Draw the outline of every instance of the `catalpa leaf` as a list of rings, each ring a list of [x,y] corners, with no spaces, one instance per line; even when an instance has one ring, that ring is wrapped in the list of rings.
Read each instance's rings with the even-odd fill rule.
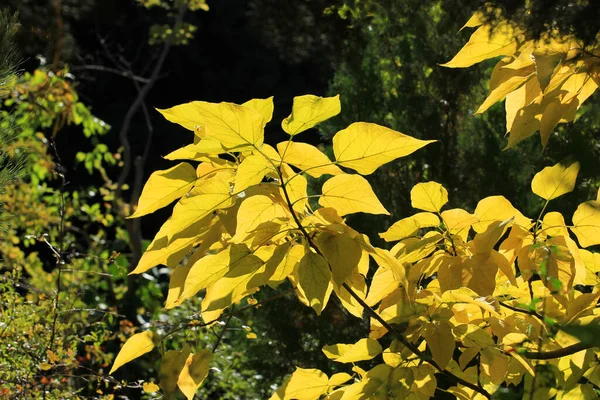
[[[419,213],[395,222],[386,232],[378,234],[379,236],[387,242],[400,240],[416,234],[419,229],[423,228],[439,226],[441,221],[437,215],[427,212]]]
[[[129,218],[136,218],[153,212],[169,204],[173,201],[181,197],[190,190],[195,180],[197,179],[194,167],[187,163],[181,163],[167,170],[159,171],[152,173],[145,185],[140,196],[136,210]]]
[[[372,359],[381,353],[383,349],[377,340],[367,338],[359,340],[357,343],[351,344],[340,344],[325,346],[322,349],[323,353],[331,360],[342,363],[348,363]]]
[[[327,375],[321,371],[316,369],[303,369],[297,367],[295,371],[277,390],[270,398],[270,400],[318,400],[323,394],[327,393],[330,386]]]
[[[291,142],[282,142],[277,145],[277,149],[284,162],[293,165],[314,178],[319,178],[322,174],[333,175],[338,175],[343,173],[339,168],[329,160],[329,158],[316,147],[306,143],[299,143]]]
[[[129,362],[154,349],[157,338],[153,331],[145,331],[134,335],[127,340],[117,355],[109,374],[113,373],[120,367]]]
[[[579,205],[572,218],[574,226],[570,229],[576,236],[579,242],[582,247],[588,247],[594,245],[600,244],[600,200],[594,200],[585,202]]]
[[[372,123],[358,122],[352,124],[347,128],[336,133],[333,139],[333,149],[338,164],[355,170],[363,175],[371,174],[379,167],[398,158],[406,156],[436,140],[420,140],[382,126]]]
[[[435,182],[428,182],[426,183],[420,183],[414,186],[410,192],[411,198],[411,202],[413,207],[421,210],[433,212],[440,212],[441,208],[448,202],[448,192],[443,186]]]
[[[384,214],[389,215],[389,213],[380,202],[367,180],[358,175],[352,175],[344,174],[335,176],[326,181],[322,188],[322,195],[319,200],[319,204],[324,207],[329,207],[337,209],[339,216],[360,212],[374,214]]]
[[[265,124],[271,121],[274,109],[273,96],[265,99],[252,99],[242,104],[242,106],[250,108],[262,115]]]
[[[570,192],[574,189],[578,172],[579,172],[580,166],[579,162],[575,162],[568,165],[559,163],[551,167],[546,167],[535,175],[531,183],[532,192],[548,201]]]
[[[318,315],[320,315],[322,311],[325,307],[329,299],[332,289],[331,278],[332,276],[327,261],[321,256],[312,252],[308,252],[301,259],[298,266],[298,288]]]
[[[208,374],[210,362],[213,354],[210,350],[205,349],[195,354],[189,354],[179,375],[177,385],[188,400],[192,400],[194,397],[196,392],[201,385]]]
[[[341,109],[339,95],[332,97],[325,98],[312,95],[294,96],[291,115],[282,121],[282,129],[287,133],[292,136],[311,128],[317,124],[330,118],[340,113]]]

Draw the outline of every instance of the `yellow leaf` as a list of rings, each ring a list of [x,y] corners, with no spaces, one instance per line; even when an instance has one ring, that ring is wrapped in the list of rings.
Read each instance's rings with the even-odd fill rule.
[[[546,167],[535,175],[531,183],[532,192],[548,201],[570,192],[574,189],[578,172],[579,172],[580,166],[579,162],[573,162],[575,163],[566,164],[558,163],[551,167]]]
[[[320,206],[335,208],[340,216],[360,212],[375,214],[384,214],[389,215],[389,212],[385,209],[376,196],[367,180],[357,175],[342,174],[331,178],[325,182],[322,188],[322,195],[319,200]]]
[[[209,231],[214,222],[211,216],[208,216],[177,232],[173,227],[173,220],[169,219],[161,228],[142,256],[137,266],[130,274],[140,274],[160,264],[175,268],[183,258],[192,248],[197,239],[200,238]],[[168,234],[174,231],[174,235],[169,239]]]
[[[257,229],[262,224],[270,222],[277,222],[278,218],[280,220],[288,218],[288,213],[281,204],[266,196],[262,195],[256,195],[245,199],[241,204],[238,212],[236,233],[231,240],[235,243],[239,243],[243,241]]]
[[[318,254],[311,252],[307,252],[301,259],[298,266],[298,288],[318,315],[322,312],[328,301],[332,290],[332,286],[330,282],[332,276],[326,260]]]
[[[196,105],[197,102],[190,102],[188,103],[179,105],[166,109],[155,109],[158,111],[169,121],[180,125],[187,129],[195,132],[200,126],[205,124],[203,115],[202,114]]]
[[[273,96],[265,99],[252,99],[242,104],[242,106],[250,108],[262,115],[265,124],[271,121],[274,109]]]
[[[273,257],[267,261],[268,269],[272,269],[271,264],[277,264],[273,269],[274,271],[273,275],[269,278],[268,284],[274,288],[285,280],[294,270],[297,265],[305,254],[305,250],[303,245],[297,244],[292,245],[289,241],[277,247]]]
[[[283,183],[285,187],[294,211],[301,214],[305,212],[308,205],[308,193],[307,195],[308,181],[302,174],[295,174],[291,168],[286,164],[282,164],[281,171],[284,179]],[[280,189],[282,198],[286,198],[282,188]]]
[[[177,384],[179,388],[188,400],[192,400],[194,397],[196,392],[208,374],[210,362],[212,358],[212,352],[206,349],[194,354],[190,354],[185,362],[178,379]]]
[[[392,270],[388,268],[379,267],[373,277],[369,289],[368,295],[366,299],[366,304],[372,307],[399,287],[400,283],[394,278],[394,274]]]
[[[509,22],[501,22],[494,27],[487,25],[480,26],[471,36],[467,44],[447,63],[441,65],[450,68],[465,68],[487,59],[499,56],[506,56],[514,54],[517,50],[518,38],[519,34]]]
[[[262,115],[251,108],[231,103],[211,103],[200,101],[194,102],[174,107],[168,110],[160,110],[170,121],[178,123],[189,128],[190,124],[185,118],[191,118],[195,121],[195,125],[204,125],[206,137],[215,139],[227,149],[262,145],[264,138],[264,127],[266,123]],[[170,119],[165,112],[178,108],[182,108],[179,114],[184,116],[179,118]],[[172,112],[168,115],[172,116]]]
[[[362,255],[362,250],[358,242],[346,235],[331,234],[324,232],[317,237],[316,244],[331,267],[333,283],[339,288],[352,274],[357,268]]]
[[[535,67],[532,65],[528,65],[519,69],[503,68],[511,62],[506,60],[501,60],[496,66],[492,72],[490,83],[489,95],[481,105],[475,114],[480,114],[486,111],[490,106],[503,99],[509,94],[523,85],[535,75]]]
[[[185,281],[184,289],[176,303],[178,305],[185,299],[193,296],[199,291],[206,288],[216,282],[231,270],[236,268],[239,265],[262,265],[263,261],[251,253],[247,246],[242,244],[234,244],[216,254],[210,254],[202,258],[192,266]]]
[[[600,200],[592,200],[580,204],[572,217],[573,223],[571,230],[576,236],[581,246],[585,248],[590,246],[600,244]]]
[[[325,98],[312,95],[294,96],[291,115],[282,121],[282,129],[287,133],[292,136],[311,128],[317,124],[330,118],[340,113],[341,109],[339,95]]]
[[[165,159],[170,160],[175,160],[186,159],[200,161],[204,161],[204,157],[208,155],[216,155],[228,152],[216,139],[204,138],[197,143],[188,145],[174,151],[164,156]]]
[[[442,212],[441,215],[443,222],[449,232],[453,235],[459,235],[466,243],[471,226],[477,222],[477,217],[463,209],[450,209]]]
[[[343,287],[338,287],[334,285],[334,290],[343,307],[351,314],[358,318],[362,319],[363,315],[363,308],[357,300]],[[364,276],[355,271],[345,282],[361,300],[365,300],[367,289],[367,287]]]
[[[144,392],[148,393],[152,393],[156,392],[160,389],[158,385],[152,382],[144,382],[142,386]]]
[[[510,133],[515,119],[519,111],[524,107],[532,103],[542,92],[537,79],[530,79],[522,86],[507,95],[505,103],[506,115],[506,131]]]
[[[270,400],[316,400],[326,393],[330,387],[327,375],[316,369],[304,369],[296,367],[294,372],[277,390],[270,398]]]
[[[151,331],[145,331],[134,335],[127,340],[117,355],[109,374],[113,374],[118,368],[131,361],[150,351],[155,347],[155,343],[157,339],[156,335]]]
[[[52,365],[46,362],[43,362],[39,364],[39,368],[43,371],[46,371],[52,369]]]
[[[511,203],[507,199],[502,196],[490,196],[479,201],[474,213],[478,220],[478,223],[473,224],[473,228],[476,232],[481,233],[486,231],[489,225],[496,221],[504,221],[509,220],[514,217],[514,224],[524,227],[529,227],[531,224],[531,220],[523,216],[520,211],[513,207]]]
[[[231,305],[236,303],[249,294],[255,292],[258,287],[266,284],[273,271],[267,271],[263,261],[256,254],[246,257],[240,262],[231,265],[226,274],[208,287],[202,302],[202,312],[223,310]]]
[[[322,349],[323,353],[331,360],[342,363],[348,363],[372,359],[382,352],[382,348],[378,341],[370,338],[360,339],[356,344],[340,344],[325,346]]]
[[[196,178],[196,174],[194,169],[189,163],[181,163],[169,169],[152,173],[145,185],[142,191],[136,210],[129,218],[136,218],[153,212],[169,204],[173,201],[181,197],[190,190]]]
[[[598,276],[596,275],[600,270],[600,253],[593,253],[587,250],[581,249],[580,248],[579,252],[586,271],[586,276],[585,280],[583,284],[588,285],[594,285],[594,286],[598,284]]]
[[[251,332],[246,334],[246,338],[249,339],[254,340],[252,339],[257,339],[257,337],[256,333]]]
[[[542,232],[549,236],[568,236],[568,231],[565,224],[564,217],[558,212],[549,212],[544,215],[542,223],[542,230],[538,233]]]
[[[423,335],[432,354],[434,361],[444,370],[452,358],[455,347],[455,338],[447,322],[442,322],[437,324],[429,324],[427,329],[423,331]]]
[[[372,123],[358,122],[352,124],[347,128],[336,133],[333,139],[333,148],[336,160],[339,165],[353,169],[363,175],[371,174],[379,167],[398,158],[406,156],[436,140],[420,140],[382,126]]]
[[[339,168],[329,160],[329,158],[316,147],[306,143],[298,143],[290,141],[288,142],[282,142],[277,145],[277,149],[283,161],[296,167],[311,176],[317,178],[324,174],[331,175],[338,175],[343,173]]]
[[[216,210],[231,207],[235,202],[235,197],[231,192],[230,183],[216,176],[215,178],[203,181],[202,185],[195,187],[175,205],[169,224],[169,230],[167,233],[169,240],[178,232],[185,229],[206,217]]]
[[[239,193],[251,186],[258,184],[261,182],[266,174],[274,170],[272,164],[260,154],[252,154],[244,159],[240,164],[237,170],[233,192],[235,193]]]
[[[434,214],[426,212],[419,213],[396,222],[385,232],[378,235],[387,242],[400,240],[416,234],[419,229],[423,228],[439,226],[440,222],[439,218]]]
[[[334,386],[339,386],[346,382],[352,378],[352,376],[346,373],[336,373],[329,378],[328,384],[333,387]]]
[[[410,193],[412,206],[415,208],[432,212],[439,212],[443,206],[448,202],[448,192],[443,186],[435,182],[428,182],[426,183],[419,183],[412,188]]]
[[[171,398],[177,389],[177,382],[180,374],[190,353],[190,349],[188,345],[185,345],[181,351],[170,350],[165,353],[160,362],[160,368],[158,373],[160,381],[159,384],[166,398]]]

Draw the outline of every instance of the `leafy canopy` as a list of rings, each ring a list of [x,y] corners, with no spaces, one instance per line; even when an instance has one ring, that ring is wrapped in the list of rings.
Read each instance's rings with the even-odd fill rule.
[[[444,390],[461,398],[491,397],[499,388],[523,383],[528,390],[564,397],[589,388],[577,383],[584,376],[591,385],[600,385],[599,364],[589,341],[580,340],[575,327],[597,323],[599,298],[597,254],[581,248],[600,244],[600,206],[598,198],[579,205],[569,226],[558,212],[544,213],[548,202],[575,189],[579,163],[547,167],[533,178],[532,191],[547,201],[537,219],[527,218],[502,196],[492,196],[479,201],[473,214],[463,209],[447,209],[448,191],[437,182],[418,183],[410,193],[412,205],[419,212],[392,225],[381,237],[396,244],[390,250],[374,247],[367,238],[347,225],[343,217],[354,213],[387,214],[364,175],[371,174],[381,165],[407,155],[430,143],[375,124],[357,122],[333,136],[334,161],[315,147],[294,140],[304,131],[340,111],[339,97],[321,98],[309,95],[295,98],[292,113],[281,125],[290,138],[274,147],[264,143],[264,128],[273,111],[272,99],[255,99],[243,104],[194,102],[161,111],[166,118],[194,132],[194,143],[174,152],[170,159],[187,159],[169,170],[155,172],[144,188],[135,217],[155,211],[178,198],[172,214],[155,237],[133,273],[140,274],[161,263],[173,268],[165,308],[175,308],[191,297],[202,296],[200,320],[189,326],[207,326],[236,314],[235,305],[245,301],[245,308],[258,305],[247,297],[265,286],[291,288],[298,300],[320,314],[335,295],[352,316],[369,318],[370,336],[357,342],[323,346],[324,356],[341,364],[368,362],[375,366],[367,371],[355,365],[351,370],[330,376],[317,369],[299,368],[276,390],[271,399],[373,399],[400,398],[423,399],[434,397],[442,374],[451,386]],[[171,350],[164,354],[160,372],[160,387],[167,398],[180,389],[190,400],[209,372],[212,352],[187,346],[182,350]],[[150,350],[177,332],[146,331],[130,337],[115,360],[112,371]],[[535,359],[547,359],[561,385],[557,388],[546,388],[536,380]],[[307,180],[326,176],[320,194],[307,194]],[[367,280],[370,259],[376,267],[371,280]],[[197,163],[194,177],[190,162]]]

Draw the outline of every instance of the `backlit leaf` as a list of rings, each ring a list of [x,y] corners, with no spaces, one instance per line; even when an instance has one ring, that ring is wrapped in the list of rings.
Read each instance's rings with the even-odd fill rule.
[[[362,255],[362,250],[359,244],[355,240],[344,234],[340,235],[336,234],[322,233],[317,238],[316,243],[331,267],[333,279],[333,281],[339,288],[348,279],[357,268]]]
[[[514,218],[514,223],[523,227],[527,227],[531,224],[531,220],[523,216],[523,214],[515,208],[512,205],[507,199],[502,196],[490,196],[479,201],[474,213],[478,220],[478,223],[473,224],[473,228],[476,232],[481,233],[486,231],[489,225],[495,221],[505,221]]]
[[[375,214],[384,214],[389,215],[389,213],[383,206],[373,191],[367,180],[357,175],[342,174],[331,178],[325,182],[322,188],[322,195],[319,200],[319,204],[324,207],[331,207],[337,209],[339,216],[360,212]]]
[[[298,266],[298,288],[309,302],[309,304],[315,311],[319,315],[325,307],[329,299],[332,289],[332,285],[330,281],[332,276],[326,260],[318,254],[311,252],[307,252],[302,258]]]
[[[196,175],[194,167],[187,163],[181,163],[167,170],[159,171],[152,173],[145,185],[140,196],[136,210],[129,218],[136,218],[153,212],[169,204],[187,193],[191,188],[196,179]]]
[[[145,331],[134,335],[127,340],[117,355],[109,374],[111,374],[125,364],[154,349],[157,338],[153,331]]]
[[[273,96],[265,99],[252,99],[242,104],[242,106],[250,108],[262,115],[265,124],[271,121],[274,109]]]
[[[533,192],[544,199],[549,201],[569,192],[573,191],[580,166],[579,162],[575,162],[568,165],[559,163],[551,167],[546,167],[535,175],[531,183],[531,187]]]
[[[401,157],[406,156],[436,140],[420,140],[382,126],[372,123],[358,122],[352,124],[347,128],[336,133],[333,139],[333,148],[336,160],[339,165],[353,169],[363,175],[371,174],[380,166]]]
[[[518,37],[518,33],[510,23],[505,22],[501,22],[492,28],[490,25],[480,26],[471,36],[467,44],[447,63],[441,65],[450,68],[462,68],[467,67],[487,59],[502,56],[512,55],[517,49]]]
[[[329,160],[329,158],[316,147],[306,143],[286,142],[282,142],[277,145],[277,149],[283,161],[296,167],[313,177],[318,178],[323,174],[332,175],[338,175],[343,173],[340,169]]]
[[[210,362],[212,358],[212,352],[206,349],[194,354],[190,354],[185,362],[178,379],[177,385],[188,400],[192,400],[194,397],[196,392],[208,374]]]
[[[242,241],[263,223],[270,222],[276,222],[277,219],[283,219],[288,217],[288,213],[280,203],[276,203],[269,197],[262,195],[256,195],[245,199],[241,204],[237,216],[237,230],[235,235],[232,239],[233,242],[238,243]]]
[[[435,182],[429,182],[425,183],[419,183],[412,188],[410,193],[411,199],[411,203],[414,208],[432,212],[439,212],[443,206],[448,202],[448,192],[443,186]]]
[[[574,227],[570,229],[576,236],[579,242],[582,247],[588,247],[594,245],[600,244],[600,201],[596,200],[585,202],[579,205],[572,218]]]
[[[272,164],[260,154],[252,154],[245,158],[240,164],[237,170],[233,192],[238,193],[248,188],[261,182],[266,174],[274,170]]]
[[[291,115],[282,121],[282,129],[287,133],[293,136],[306,130],[311,128],[317,124],[330,118],[340,113],[341,109],[339,95],[325,98],[312,95],[294,96]]]
[[[344,363],[356,362],[358,361],[369,360],[375,357],[381,353],[383,349],[377,340],[366,338],[360,340],[356,343],[352,344],[340,344],[325,346],[322,349],[323,353],[330,359],[337,362]]]
[[[270,400],[317,400],[328,391],[330,385],[326,374],[316,369],[305,369],[297,367],[293,374],[283,383],[271,397]]]
[[[423,228],[439,226],[440,222],[439,218],[437,215],[430,213],[425,212],[421,213],[418,213],[403,219],[396,222],[385,232],[378,235],[386,241],[397,241],[416,234],[419,229]]]

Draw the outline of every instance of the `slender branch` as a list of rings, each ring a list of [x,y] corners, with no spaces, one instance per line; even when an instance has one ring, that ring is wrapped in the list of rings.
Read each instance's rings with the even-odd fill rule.
[[[530,315],[537,317],[539,320],[543,322],[544,318],[540,314],[533,310],[524,309],[512,306],[500,301],[499,300],[499,304],[503,307],[513,311]]]
[[[582,342],[580,342],[569,346],[555,350],[543,352],[528,351],[522,354],[525,357],[532,360],[546,360],[559,358],[571,355],[576,353],[580,351],[586,350],[594,347],[595,346]]]
[[[97,65],[85,64],[86,65],[73,66],[69,68],[74,71],[81,70],[92,70],[105,72],[110,73],[124,77],[132,80],[138,82],[145,83],[149,83],[150,81],[149,79],[132,74],[130,70],[125,72],[118,69],[107,67],[101,65]]]
[[[227,319],[224,325],[221,333],[218,337],[217,341],[214,346],[212,352],[215,353],[224,336],[226,331],[227,331],[227,327],[229,324],[233,316],[233,313],[231,313]]]

